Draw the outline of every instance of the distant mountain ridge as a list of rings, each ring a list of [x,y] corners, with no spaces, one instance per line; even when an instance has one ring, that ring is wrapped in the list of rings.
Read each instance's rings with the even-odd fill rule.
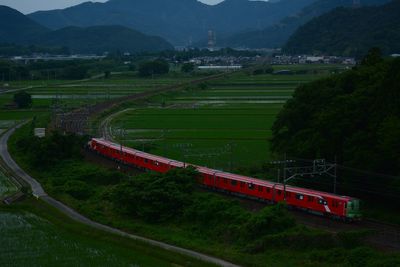
[[[114,25],[108,26],[96,26],[84,28],[76,27],[68,27],[45,34],[36,40],[37,43],[47,46],[67,46],[71,51],[75,51],[81,53],[95,53],[112,52],[118,50],[122,52],[135,52],[156,51],[169,50],[174,49],[172,45],[160,37],[152,36],[148,36],[140,32],[122,26]]]
[[[273,24],[290,15],[295,14],[304,7],[316,0],[284,0],[267,2],[263,1],[235,0],[227,0],[215,6],[207,5],[195,0],[111,0],[104,3],[96,3],[88,2],[62,10],[44,11],[32,13],[29,17],[39,23],[51,29],[57,29],[68,26],[74,26],[83,27],[103,25],[122,25],[149,34],[160,36],[177,45],[185,45],[206,38],[208,30],[213,30],[219,35],[225,35],[248,29],[261,29]]]
[[[353,56],[362,56],[372,47],[379,47],[384,54],[400,53],[400,0],[395,0],[385,5],[381,6],[358,8],[360,9],[339,8],[319,17],[314,19],[297,30],[284,47],[284,51],[294,54],[323,54]]]
[[[16,10],[13,9],[7,6],[0,6],[0,43],[15,42],[23,42],[34,38],[39,35],[46,33],[50,31],[49,29],[37,23]]]
[[[352,0],[318,0],[305,7],[297,14],[285,18],[276,24],[261,30],[251,31],[247,31],[235,34],[222,39],[218,40],[218,45],[222,46],[254,48],[275,48],[280,47],[286,43],[289,38],[298,28],[314,18],[330,11],[337,7],[350,7],[354,4]],[[391,0],[361,0],[361,5],[380,5],[388,2]]]
[[[98,26],[85,28],[73,27],[69,27],[53,31],[39,24],[17,11],[6,6],[0,6],[0,43],[13,43],[23,45],[31,45],[67,47],[74,53],[96,53],[113,52],[118,50],[122,52],[132,52],[157,51],[173,49],[172,45],[160,37],[146,35],[142,33],[126,27],[113,25],[107,26]]]

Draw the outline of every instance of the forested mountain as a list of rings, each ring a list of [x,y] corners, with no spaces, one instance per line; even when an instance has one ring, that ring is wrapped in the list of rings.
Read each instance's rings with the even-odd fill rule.
[[[177,45],[184,45],[207,38],[208,30],[214,30],[218,35],[224,35],[248,29],[257,29],[264,28],[277,22],[283,18],[294,14],[316,0],[284,0],[267,2],[263,1],[235,0],[227,0],[215,6],[206,5],[196,0],[111,0],[105,3],[97,3],[87,2],[67,9],[37,12],[29,15],[34,20],[52,29],[57,29],[68,26],[74,26],[85,27],[99,25],[122,25],[149,34],[160,36]]]
[[[394,175],[400,175],[400,59],[382,59],[377,49],[373,49],[360,65],[356,66],[353,70],[302,86],[297,89],[292,100],[289,100],[279,115],[273,127],[273,149],[277,152],[283,153],[300,158],[322,158],[333,159],[336,155],[340,164],[365,170]]]
[[[315,19],[298,29],[294,35],[289,40],[283,49],[287,52],[297,54],[323,54],[353,56],[359,56],[364,54],[372,47],[378,47],[386,54],[400,52],[400,1],[396,0],[383,6],[358,8],[360,9],[339,8],[329,13]]]
[[[148,36],[144,34],[122,26],[96,26],[85,28],[73,27],[68,27],[45,34],[35,41],[37,43],[46,46],[66,46],[74,53],[102,53],[106,51],[110,52],[118,50],[125,52],[159,51],[173,49],[173,46],[160,37]]]
[[[23,42],[34,38],[39,35],[46,33],[50,30],[32,20],[21,13],[13,9],[6,6],[0,6],[0,43],[15,42]]]
[[[72,53],[98,53],[119,51],[128,52],[155,51],[173,49],[173,46],[160,37],[150,36],[144,34],[126,27],[120,26],[100,26],[84,28],[73,27],[69,27],[54,31],[52,31],[38,24],[16,10],[4,6],[0,6],[0,43],[16,44],[21,45],[33,45],[49,47],[68,47]],[[12,49],[12,45],[8,50]]]
[[[247,31],[229,36],[218,40],[218,45],[222,46],[256,48],[271,48],[280,47],[286,43],[289,38],[298,28],[314,18],[330,11],[338,7],[350,7],[354,4],[352,0],[319,0],[305,7],[298,13],[293,16],[286,17],[279,22],[269,27],[259,30]],[[388,2],[391,0],[362,0],[361,5],[380,5]]]

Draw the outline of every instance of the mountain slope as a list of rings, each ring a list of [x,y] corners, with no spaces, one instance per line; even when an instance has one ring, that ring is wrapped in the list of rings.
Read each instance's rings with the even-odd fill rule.
[[[205,38],[209,29],[216,31],[218,35],[224,35],[243,30],[264,28],[277,22],[285,17],[296,13],[302,8],[316,0],[286,0],[266,2],[262,1],[236,0],[227,0],[215,6],[210,6],[194,0],[111,0],[105,3],[94,3],[88,2],[67,9],[38,12],[28,15],[34,20],[52,29],[57,29],[68,26],[74,26],[85,27],[99,25],[120,25],[132,28],[150,34],[161,36],[177,45],[182,45]]]
[[[21,13],[13,9],[6,6],[0,6],[0,43],[24,42],[37,36],[45,33],[50,30],[32,20]]]
[[[383,6],[354,9],[339,8],[329,13],[314,19],[297,30],[295,34],[288,41],[284,48],[286,52],[297,54],[310,53],[352,56],[360,56],[366,53],[372,47],[379,47],[386,54],[400,52],[400,1],[396,0]]]
[[[150,36],[123,26],[98,26],[85,28],[69,27],[54,31],[52,31],[38,24],[18,11],[5,6],[0,6],[0,43],[12,43],[21,45],[36,45],[50,47],[68,47],[74,53],[96,53],[111,52],[119,50],[125,52],[159,51],[162,50],[173,49],[173,46],[160,37]]]
[[[119,50],[123,52],[159,51],[164,50],[173,49],[173,46],[160,37],[150,36],[144,34],[122,26],[95,26],[87,28],[68,27],[45,34],[35,40],[34,43],[46,46],[66,46],[74,53],[94,53],[113,52]]]
[[[285,18],[278,23],[262,30],[250,31],[235,34],[219,41],[219,45],[223,46],[257,48],[266,48],[264,47],[273,48],[282,46],[297,29],[315,17],[319,16],[330,11],[339,6],[348,7],[352,6],[352,0],[319,0],[304,8],[296,15]],[[360,2],[364,5],[376,5],[383,4],[391,0],[364,0]]]

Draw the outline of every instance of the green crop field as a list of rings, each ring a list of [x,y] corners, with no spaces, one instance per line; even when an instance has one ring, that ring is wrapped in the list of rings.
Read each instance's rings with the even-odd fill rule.
[[[140,243],[90,229],[74,222],[48,207],[39,201],[33,200],[28,200],[11,208],[0,205],[0,231],[1,235],[0,250],[0,266],[101,266],[150,266],[203,266],[207,265],[170,252],[166,252]]]
[[[316,65],[314,74],[282,75],[265,74],[261,75],[253,75],[242,72],[235,73],[226,78],[208,83],[205,88],[188,87],[181,92],[167,94],[153,97],[151,103],[155,106],[158,102],[162,107],[157,108],[141,107],[124,112],[114,119],[112,123],[114,129],[125,129],[124,135],[115,133],[114,137],[127,145],[156,154],[191,163],[203,165],[224,170],[230,170],[260,166],[271,159],[270,145],[271,129],[277,115],[283,106],[292,96],[296,88],[302,84],[324,77],[337,68]],[[281,66],[277,69],[289,69],[296,70],[301,68],[290,66]],[[308,66],[306,70],[314,70]]]

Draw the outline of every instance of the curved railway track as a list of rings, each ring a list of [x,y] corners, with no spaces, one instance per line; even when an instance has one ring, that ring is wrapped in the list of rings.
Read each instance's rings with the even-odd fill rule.
[[[330,220],[300,211],[292,210],[291,212],[295,217],[298,222],[310,227],[322,229],[332,233],[338,233],[342,231],[355,231],[361,229],[372,230],[373,234],[368,237],[366,241],[372,245],[383,249],[400,250],[400,226],[366,219],[362,221],[351,224]],[[77,109],[69,113],[70,120],[67,119],[62,130],[81,134],[86,132],[86,125],[89,117],[99,114],[123,103],[127,101],[144,99],[161,93],[177,91],[183,87],[189,85],[195,85],[204,82],[219,79],[230,73],[223,73],[187,82],[166,86],[153,90],[141,93],[131,95],[119,98],[91,106],[85,118],[80,119],[85,122],[79,125],[73,125],[73,122],[79,121],[79,117],[84,113],[82,109]],[[112,140],[112,134],[110,130],[111,121],[115,116],[127,110],[122,110],[114,113],[106,117],[100,124],[98,131],[99,134],[107,139]],[[243,200],[250,201],[255,202],[252,200]]]
[[[79,108],[65,114],[60,114],[54,117],[52,123],[52,127],[65,132],[80,134],[87,134],[88,132],[87,126],[89,123],[89,118],[94,116],[128,101],[144,99],[163,93],[181,90],[184,86],[194,85],[213,80],[219,79],[228,75],[232,72],[226,73],[218,74],[186,82],[160,87],[160,88],[130,95],[110,100],[87,107]]]

